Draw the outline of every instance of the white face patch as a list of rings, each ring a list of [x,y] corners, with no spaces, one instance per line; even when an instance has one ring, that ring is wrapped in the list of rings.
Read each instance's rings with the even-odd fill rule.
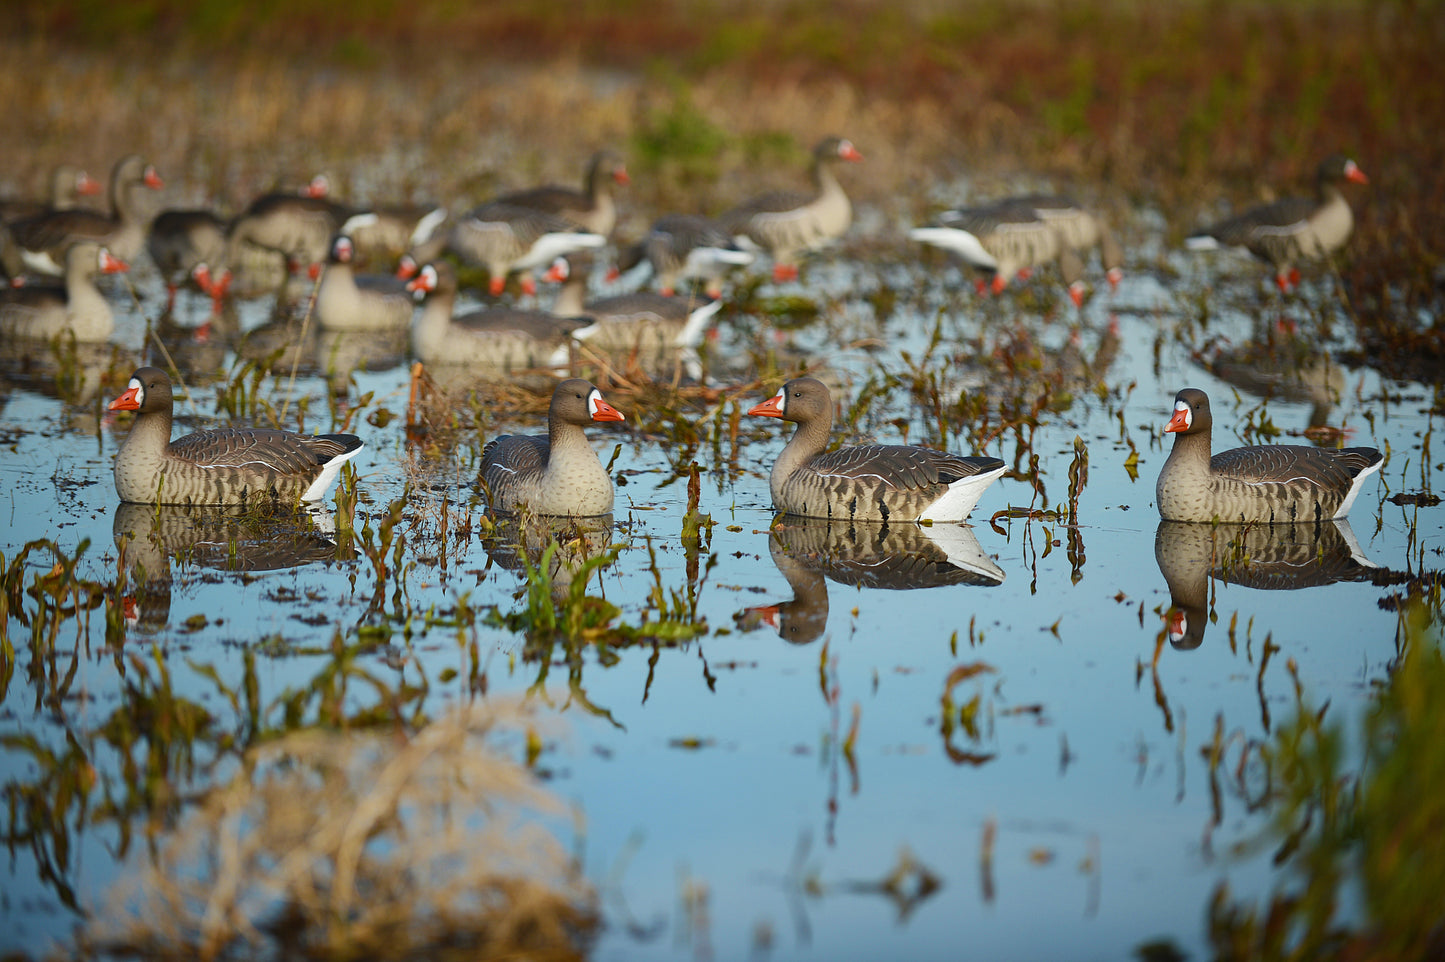
[[[588,396],[588,402],[589,414],[595,418],[599,409],[598,405],[601,400],[600,390],[594,389]]]
[[[1174,409],[1176,413],[1183,411],[1186,428],[1192,427],[1192,411],[1187,402],[1180,400],[1175,403]]]
[[[127,387],[135,391],[135,400],[138,405],[144,404],[145,398],[145,391],[142,382],[137,378],[132,377],[128,382]]]
[[[778,401],[779,410],[784,413],[786,412],[787,402],[786,392],[785,388],[780,388],[775,397]]]

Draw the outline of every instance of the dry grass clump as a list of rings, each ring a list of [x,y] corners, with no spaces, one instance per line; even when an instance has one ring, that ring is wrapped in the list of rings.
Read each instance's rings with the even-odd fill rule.
[[[557,800],[539,789],[528,771],[486,745],[500,725],[524,722],[518,710],[491,705],[465,707],[411,735],[300,731],[251,752],[232,782],[218,787],[158,843],[152,856],[124,876],[106,907],[80,936],[83,953],[162,958],[420,959],[476,958],[581,959],[597,922],[593,893],[557,840],[534,821],[537,813],[557,814]]]

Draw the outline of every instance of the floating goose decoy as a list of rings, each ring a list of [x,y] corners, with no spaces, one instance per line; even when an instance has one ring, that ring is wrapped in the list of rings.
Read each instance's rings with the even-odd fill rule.
[[[645,260],[650,267],[658,290],[665,295],[673,295],[679,286],[694,280],[701,281],[708,297],[716,299],[722,296],[722,280],[732,268],[751,264],[755,259],[754,253],[741,249],[718,221],[698,215],[670,214],[656,220],[645,237],[621,252],[617,266],[619,273],[627,273]]]
[[[0,222],[9,222],[39,215],[48,212],[74,209],[78,206],[80,197],[100,194],[104,188],[103,184],[80,169],[70,164],[60,164],[52,169],[45,200],[0,199]]]
[[[909,236],[913,240],[953,252],[977,270],[992,276],[991,285],[979,280],[978,291],[1000,293],[1014,277],[1024,275],[1036,267],[1057,260],[1071,298],[1077,306],[1083,303],[1082,264],[1076,252],[1065,243],[1062,232],[1028,203],[1009,200],[992,205],[947,211],[938,216],[932,225],[911,229]]]
[[[605,235],[580,230],[567,220],[542,210],[498,201],[479,206],[457,222],[450,232],[447,246],[468,263],[488,269],[490,294],[497,297],[504,290],[507,277],[514,272],[521,272],[523,293],[535,294],[535,281],[530,273],[532,269],[549,265],[558,257],[576,250],[599,248],[606,243]],[[414,254],[403,259],[400,275],[409,276],[419,264]]]
[[[1169,587],[1170,603],[1166,628],[1168,640],[1175,649],[1196,649],[1204,638],[1212,596],[1211,580],[1262,590],[1292,590],[1374,579],[1382,570],[1367,559],[1347,520],[1339,519],[1320,524],[1272,525],[1226,523],[1205,525],[1178,521],[1161,520],[1155,536],[1156,562]]]
[[[138,155],[130,155],[119,160],[113,169],[110,186],[112,214],[77,208],[48,212],[13,222],[10,226],[11,236],[25,266],[33,272],[58,276],[64,273],[65,251],[76,241],[96,241],[124,262],[134,260],[144,246],[148,226],[158,207],[150,198],[149,192],[164,186],[154,167]]]
[[[804,516],[869,521],[964,521],[986,487],[1006,471],[1004,461],[989,457],[966,457],[917,446],[871,444],[827,451],[833,416],[833,402],[826,384],[808,376],[788,381],[773,398],[748,410],[750,415],[777,417],[799,426],[775,463],[769,479],[774,507],[781,511]]]
[[[146,367],[135,371],[125,392],[109,405],[111,411],[135,411],[139,414],[116,456],[114,472],[117,491],[122,501],[151,504],[238,504],[267,499],[289,504],[320,501],[339,474],[343,464],[363,447],[361,439],[349,434],[306,436],[283,430],[229,427],[195,433],[170,441],[173,401],[171,380],[162,370]]]
[[[248,245],[279,254],[285,258],[288,271],[304,269],[311,280],[316,280],[329,253],[332,239],[339,234],[350,235],[353,231],[369,225],[376,217],[332,200],[326,195],[330,187],[322,188],[318,176],[311,186],[300,191],[277,191],[260,195],[230,223],[225,266],[233,269],[244,262],[244,248]]]
[[[612,191],[612,185],[627,185],[630,181],[624,162],[613,151],[601,150],[591,158],[584,179],[584,189],[547,185],[505,194],[494,199],[493,203],[530,208],[561,218],[584,231],[605,236],[610,235],[616,224],[616,206]]]
[[[541,311],[499,306],[455,316],[453,312],[458,288],[456,272],[448,261],[439,261],[425,267],[408,285],[409,289],[426,300],[411,332],[413,354],[425,364],[452,365],[477,365],[505,372],[525,368],[558,366],[567,363],[570,338],[594,323],[593,318],[581,316],[565,317]]]
[[[592,516],[611,513],[614,499],[612,482],[587,440],[582,427],[591,422],[623,421],[623,415],[607,403],[592,383],[575,377],[559,383],[553,392],[548,415],[549,432],[547,436],[502,435],[485,444],[480,477],[488,493],[489,506],[495,511],[512,512],[525,508],[536,514]]]
[[[1164,431],[1177,434],[1170,454],[1161,470],[1156,485],[1156,504],[1165,520],[1208,522],[1312,523],[1345,517],[1368,477],[1380,469],[1384,459],[1378,449],[1363,447],[1327,449],[1301,445],[1263,445],[1234,448],[1211,456],[1212,417],[1208,397],[1202,390],[1187,388],[1177,394],[1172,417]]]
[[[749,245],[768,252],[774,261],[774,279],[780,281],[796,279],[798,275],[798,257],[809,251],[817,249],[843,235],[851,224],[853,207],[832,169],[840,161],[860,162],[863,156],[849,140],[828,136],[814,148],[811,175],[814,189],[811,194],[792,191],[778,191],[756,197],[723,214],[719,219],[726,230],[730,231],[741,245]]]
[[[703,341],[707,326],[721,306],[721,300],[701,300],[643,291],[584,300],[591,260],[589,253],[581,252],[556,260],[547,276],[547,280],[564,282],[552,312],[564,316],[588,316],[594,323],[576,332],[575,336],[600,352],[619,355],[633,353],[644,366],[670,363],[681,357],[693,378],[701,374],[696,349]]]
[[[318,324],[331,330],[363,331],[405,330],[411,322],[414,306],[414,301],[405,281],[388,274],[357,275],[353,268],[355,248],[350,236],[338,235],[333,241],[325,271],[321,278],[316,297],[315,312]]]
[[[106,341],[114,329],[114,315],[108,302],[95,283],[96,274],[128,271],[128,266],[98,242],[84,241],[72,244],[65,254],[64,284],[35,283],[14,287],[0,287],[0,332],[7,337],[33,339],[50,339],[63,332],[73,333],[77,341],[94,343]]]
[[[1333,155],[1322,162],[1316,172],[1316,196],[1288,198],[1254,208],[1202,230],[1186,238],[1186,247],[1192,250],[1214,250],[1221,246],[1243,247],[1274,267],[1276,282],[1281,291],[1289,291],[1300,280],[1296,262],[1324,259],[1345,245],[1353,229],[1353,214],[1338,185],[1343,182],[1369,184],[1368,178],[1354,161],[1341,155]]]

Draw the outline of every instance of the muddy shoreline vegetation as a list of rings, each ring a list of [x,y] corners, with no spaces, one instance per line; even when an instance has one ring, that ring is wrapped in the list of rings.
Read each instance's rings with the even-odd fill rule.
[[[906,231],[946,205],[1027,190],[1071,192],[1106,214],[1131,252],[1128,270],[1172,285],[1179,271],[1167,255],[1197,226],[1281,193],[1303,193],[1321,156],[1346,150],[1369,172],[1371,185],[1352,195],[1354,238],[1292,310],[1322,342],[1354,341],[1343,362],[1435,388],[1445,381],[1445,86],[1438,81],[1445,17],[1430,3],[1015,2],[964,8],[933,2],[766,0],[567,7],[369,0],[341,14],[328,0],[304,0],[256,17],[223,0],[137,4],[24,0],[0,46],[0,196],[38,195],[53,165],[72,161],[99,172],[125,152],[143,152],[169,179],[168,204],[236,212],[261,191],[327,174],[338,196],[365,201],[439,201],[458,211],[501,191],[542,181],[572,184],[593,148],[617,149],[632,173],[616,234],[635,239],[658,211],[719,212],[759,190],[759,172],[797,172],[820,135],[846,132],[868,159],[847,187],[858,214],[844,256],[886,269],[921,257]],[[42,539],[0,558],[0,702],[12,712],[9,749],[33,762],[4,786],[9,851],[27,853],[60,905],[81,912],[72,874],[82,826],[114,832],[121,858],[151,863],[69,950],[94,956],[227,957],[300,949],[308,957],[586,957],[608,922],[600,894],[552,830],[566,813],[537,778],[569,763],[536,711],[500,699],[485,712],[437,705],[454,694],[477,700],[519,663],[596,721],[619,724],[583,683],[632,649],[650,648],[645,703],[659,655],[733,628],[709,623],[700,606],[728,493],[769,431],[738,416],[799,363],[767,336],[808,327],[852,330],[831,294],[776,295],[756,276],[729,294],[732,320],[754,338],[742,373],[723,386],[611,367],[596,378],[626,403],[633,441],[663,445],[660,486],[688,492],[679,545],[641,526],[556,532],[544,552],[508,544],[469,483],[485,438],[547,408],[548,378],[453,391],[416,370],[410,396],[360,394],[343,376],[325,399],[292,399],[280,353],[195,377],[200,411],[305,430],[389,429],[407,440],[395,490],[344,472],[322,564],[350,567],[352,620],[337,628],[323,598],[281,596],[328,639],[299,647],[283,635],[222,644],[245,649],[241,677],[223,677],[188,645],[131,640],[169,618],[172,592],[210,577],[178,561],[174,583],[127,566],[145,540],[95,546]],[[1276,826],[1245,843],[1272,850],[1283,871],[1267,903],[1220,886],[1200,914],[1218,958],[1427,958],[1445,943],[1437,905],[1402,893],[1440,892],[1439,868],[1400,854],[1426,851],[1440,824],[1445,772],[1411,760],[1439,743],[1445,702],[1438,647],[1445,600],[1423,548],[1379,608],[1399,611],[1398,649],[1359,729],[1368,765],[1340,761],[1348,732],[1286,662],[1295,697],[1261,739],[1195,722],[1212,793],[1276,812]],[[1082,581],[1086,560],[1078,514],[1091,459],[1077,436],[1067,468],[1041,478],[1035,433],[1083,395],[1117,418],[1128,473],[1159,448],[1124,423],[1132,385],[1109,380],[1109,333],[1089,358],[1050,356],[1022,322],[954,343],[939,309],[927,348],[843,398],[839,432],[850,440],[899,429],[916,444],[992,447],[1011,461],[1011,509],[992,518],[995,534],[1038,524]],[[1157,337],[1208,342],[1221,305],[1263,318],[1279,304],[1263,264],[1257,282],[1179,287]],[[413,605],[479,539],[521,575],[515,611],[460,590],[446,605]],[[13,729],[33,707],[62,718],[82,698],[84,659],[113,661],[123,689],[102,721],[65,727],[66,751]],[[214,519],[228,574],[251,545],[318,544],[315,530],[248,510]],[[96,384],[61,350],[53,391],[78,412],[97,408]],[[593,590],[624,553],[652,584],[642,602]],[[979,695],[959,709],[948,677],[940,726],[978,741]],[[270,661],[316,659],[310,680],[271,690]],[[1062,297],[1038,285],[1017,293],[1023,308],[1055,321]],[[411,643],[454,644],[454,665],[428,676]],[[837,659],[824,644],[815,668],[838,725]],[[706,920],[707,889],[678,877],[679,912]],[[854,702],[851,728],[833,749],[854,780],[860,711]],[[911,293],[882,284],[865,296],[883,320]],[[171,687],[182,656],[209,687],[200,699]],[[1165,635],[1139,664],[1168,714],[1158,671]],[[966,367],[990,380],[989,396],[961,391],[950,375]],[[1282,434],[1260,405],[1245,418],[1258,441]],[[100,393],[124,382],[132,363],[111,353]],[[197,636],[223,619],[196,614],[175,630]],[[1364,891],[1364,912],[1340,923],[1347,892]],[[493,664],[488,630],[519,641]],[[226,834],[241,818],[268,826],[251,838]],[[993,872],[990,820],[977,874]],[[693,753],[713,746],[687,734],[671,746]],[[610,474],[620,455],[609,440],[599,453]],[[95,556],[104,554],[115,580],[97,580]],[[1138,951],[1179,957],[1169,940]],[[663,550],[681,553],[682,584]]]

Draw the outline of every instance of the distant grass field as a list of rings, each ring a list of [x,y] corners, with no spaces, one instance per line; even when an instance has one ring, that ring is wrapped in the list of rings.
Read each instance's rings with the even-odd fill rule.
[[[461,202],[538,177],[574,180],[594,145],[619,145],[639,175],[629,201],[637,210],[716,209],[755,189],[764,171],[787,175],[818,136],[835,131],[855,139],[868,157],[867,173],[849,184],[854,195],[905,221],[953,198],[929,196],[926,185],[968,177],[981,195],[1020,179],[1077,191],[1108,207],[1157,206],[1169,221],[1171,242],[1224,205],[1305,189],[1319,157],[1339,149],[1354,155],[1373,180],[1355,199],[1358,230],[1343,272],[1362,324],[1395,331],[1436,310],[1445,237],[1445,86],[1437,79],[1445,13],[1434,3],[1295,2],[1146,4],[1129,0],[898,4],[880,0],[717,0],[710,2],[455,3],[448,0],[256,3],[25,1],[11,7],[0,73],[0,192],[34,192],[52,163],[72,159],[102,170],[123,150],[142,149],[210,204],[235,205],[274,180],[303,179],[323,167],[359,197],[410,195]]]

